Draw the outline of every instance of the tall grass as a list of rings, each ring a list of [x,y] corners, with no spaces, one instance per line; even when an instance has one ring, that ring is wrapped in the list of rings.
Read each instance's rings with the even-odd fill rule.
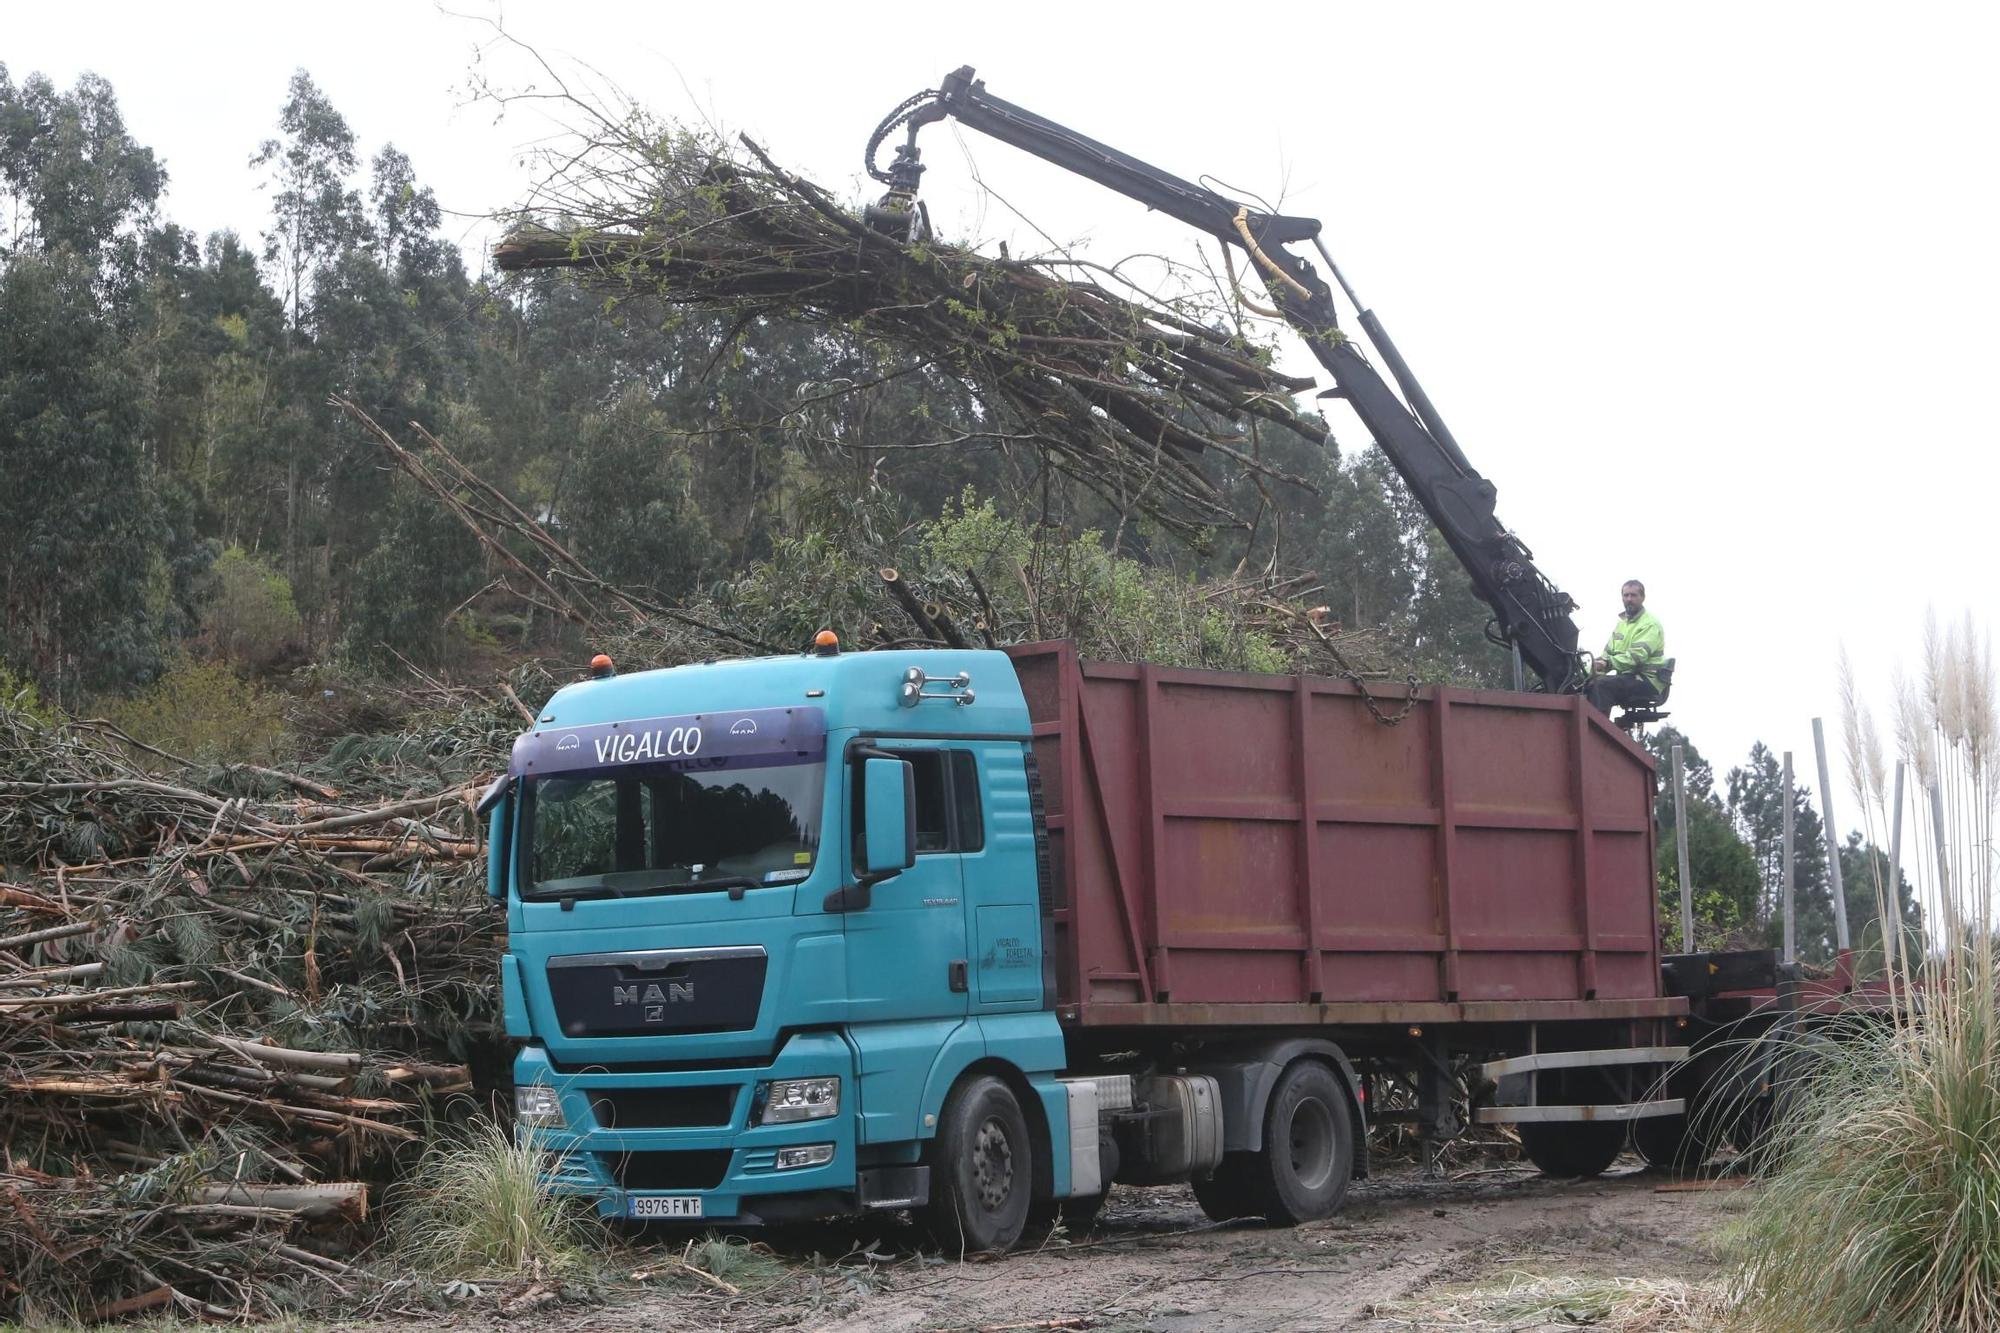
[[[401,1189],[393,1243],[398,1257],[418,1271],[443,1278],[526,1274],[554,1278],[582,1276],[594,1266],[591,1246],[596,1229],[583,1203],[553,1194],[542,1176],[544,1152],[530,1140],[517,1141],[507,1125],[483,1117],[462,1132],[433,1144]]]
[[[1969,620],[1927,633],[1922,679],[1898,686],[1895,729],[1901,760],[1915,779],[1905,817],[1906,856],[1926,916],[1921,932],[1897,927],[1896,885],[1877,884],[1889,981],[1904,1000],[1881,1015],[1855,1015],[1816,1035],[1808,1049],[1811,1069],[1776,1128],[1761,1190],[1741,1232],[1748,1252],[1734,1278],[1739,1321],[1759,1333],[1838,1329],[1957,1333],[2000,1328],[2000,1013],[1996,1013],[1993,823],[2000,792],[2000,713],[1990,641]],[[1888,816],[1885,763],[1874,725],[1843,670],[1849,780],[1861,802],[1870,840]]]

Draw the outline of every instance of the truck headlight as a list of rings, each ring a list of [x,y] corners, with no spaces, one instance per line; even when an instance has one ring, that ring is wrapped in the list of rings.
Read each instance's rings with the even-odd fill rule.
[[[516,1120],[519,1125],[532,1128],[566,1128],[566,1122],[557,1089],[545,1084],[516,1085],[515,1092]]]
[[[839,1112],[840,1082],[838,1076],[774,1081],[768,1085],[761,1118],[764,1123],[782,1123],[816,1119],[834,1116]]]

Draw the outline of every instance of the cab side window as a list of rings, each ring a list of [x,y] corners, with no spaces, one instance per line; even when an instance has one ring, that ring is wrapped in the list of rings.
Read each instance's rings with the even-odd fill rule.
[[[960,853],[982,850],[984,841],[976,756],[967,751],[928,749],[890,750],[913,767],[916,814],[915,842],[918,855],[953,852]]]
[[[952,851],[946,771],[946,752],[927,750],[902,752],[900,756],[912,764],[914,770],[916,823],[915,843],[918,854]]]
[[[964,751],[950,751],[950,780],[955,836],[954,849],[965,854],[983,849],[983,824],[979,790],[977,763],[972,753]]]

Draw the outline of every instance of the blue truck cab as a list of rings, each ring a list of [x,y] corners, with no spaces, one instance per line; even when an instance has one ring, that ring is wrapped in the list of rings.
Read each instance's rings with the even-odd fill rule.
[[[547,1150],[555,1188],[591,1198],[605,1217],[747,1223],[884,1208],[928,1208],[972,1248],[1006,1248],[1034,1203],[1101,1195],[1096,1079],[1068,1079],[1043,931],[1047,865],[1032,768],[1029,713],[1009,658],[992,650],[841,654],[831,643],[811,653],[615,675],[604,661],[594,678],[561,689],[515,746],[508,771],[487,798],[491,894],[505,900],[509,931],[503,973],[506,1030],[521,1043],[514,1067],[518,1124]],[[1072,1153],[1072,1120],[1086,1140]]]

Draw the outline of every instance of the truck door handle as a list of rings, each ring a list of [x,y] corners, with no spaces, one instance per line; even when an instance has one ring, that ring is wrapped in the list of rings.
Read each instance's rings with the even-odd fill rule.
[[[960,959],[950,961],[948,968],[948,981],[950,990],[954,993],[966,993],[969,988],[968,960]]]

